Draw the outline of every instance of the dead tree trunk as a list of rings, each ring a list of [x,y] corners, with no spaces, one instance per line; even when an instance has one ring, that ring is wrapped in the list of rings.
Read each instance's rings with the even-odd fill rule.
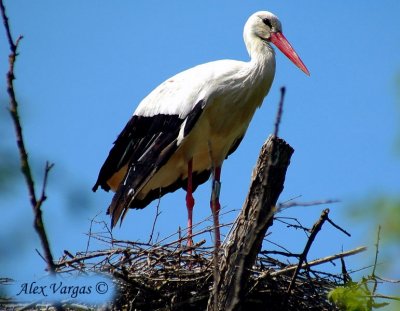
[[[223,249],[223,253],[219,269],[219,276],[214,282],[214,287],[210,295],[207,309],[212,311],[223,310],[240,310],[247,289],[248,279],[250,275],[249,269],[251,269],[261,248],[264,237],[269,226],[271,226],[277,200],[284,187],[284,182],[287,169],[289,165],[291,156],[294,152],[293,148],[283,140],[274,136],[270,136],[263,146],[256,166],[253,172],[251,184],[248,195],[243,207],[229,238]]]

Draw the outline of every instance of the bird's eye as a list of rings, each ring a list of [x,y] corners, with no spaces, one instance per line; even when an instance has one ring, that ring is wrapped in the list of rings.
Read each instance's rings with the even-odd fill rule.
[[[272,26],[271,22],[268,18],[264,18],[263,20],[262,18],[263,23],[269,27],[272,28]]]

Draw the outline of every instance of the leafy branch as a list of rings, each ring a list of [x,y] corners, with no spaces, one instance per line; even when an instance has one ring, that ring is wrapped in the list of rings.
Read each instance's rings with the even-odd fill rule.
[[[371,274],[365,277],[362,277],[360,281],[355,282],[350,279],[344,286],[337,287],[331,290],[328,295],[329,300],[333,302],[338,306],[345,310],[353,310],[368,311],[388,306],[390,301],[400,301],[400,297],[385,295],[377,293],[379,283],[389,283],[387,282],[399,283],[400,281],[391,281],[383,279],[377,275],[376,270],[378,263],[379,246],[381,226],[378,226],[377,239],[375,246],[375,255],[373,267]]]

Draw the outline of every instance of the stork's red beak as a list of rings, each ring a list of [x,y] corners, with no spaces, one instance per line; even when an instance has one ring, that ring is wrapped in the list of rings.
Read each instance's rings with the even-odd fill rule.
[[[284,54],[299,68],[305,73],[305,74],[310,75],[309,71],[308,70],[302,61],[288,41],[281,32],[272,32],[270,36],[270,41]]]

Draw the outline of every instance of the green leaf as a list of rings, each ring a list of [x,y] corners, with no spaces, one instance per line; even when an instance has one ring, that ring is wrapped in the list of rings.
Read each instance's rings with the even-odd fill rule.
[[[368,293],[358,285],[350,285],[352,286],[337,287],[328,293],[328,299],[336,305],[342,310],[349,311],[367,311],[371,309],[367,306],[369,302]]]

